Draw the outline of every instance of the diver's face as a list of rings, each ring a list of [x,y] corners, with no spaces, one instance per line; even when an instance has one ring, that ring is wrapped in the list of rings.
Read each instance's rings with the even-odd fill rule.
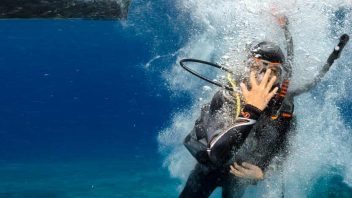
[[[270,77],[271,78],[275,76],[277,77],[275,84],[279,83],[279,80],[281,72],[281,63],[275,63],[264,60],[257,58],[252,58],[249,60],[249,64],[250,72],[254,71],[256,74],[256,78],[259,83],[261,82],[267,69],[269,69],[271,70]]]

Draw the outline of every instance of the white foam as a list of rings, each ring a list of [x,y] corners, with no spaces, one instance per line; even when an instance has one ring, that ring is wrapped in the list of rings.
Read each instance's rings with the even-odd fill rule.
[[[209,60],[215,59],[219,62],[231,67],[237,72],[243,72],[244,68],[242,61],[245,57],[245,46],[252,41],[268,40],[278,42],[281,47],[285,47],[283,34],[272,16],[264,11],[274,4],[276,11],[284,14],[290,19],[290,29],[294,39],[295,55],[293,73],[292,88],[299,87],[311,80],[313,75],[316,75],[333,49],[337,41],[331,32],[331,18],[336,10],[341,6],[352,5],[350,0],[329,0],[322,2],[318,0],[272,1],[245,0],[240,1],[226,0],[179,0],[176,5],[180,13],[189,13],[193,23],[192,38],[182,49],[179,58],[188,57]],[[329,85],[311,93],[297,97],[295,103],[296,107],[295,111],[298,119],[297,130],[297,135],[292,138],[289,157],[284,168],[286,188],[285,193],[289,197],[305,197],[308,189],[314,184],[314,179],[323,174],[321,170],[326,167],[338,167],[344,170],[344,181],[352,187],[352,174],[350,154],[352,150],[351,141],[351,130],[345,126],[336,103],[339,99],[351,95],[346,88],[352,81],[350,77],[351,70],[346,64],[351,65],[346,54],[352,52],[351,48],[347,46],[341,58],[324,79],[324,83]],[[165,76],[171,89],[176,92],[185,91],[191,93],[194,98],[192,108],[184,111],[175,113],[172,124],[159,134],[159,143],[162,151],[166,156],[165,165],[169,168],[171,175],[184,181],[195,162],[182,145],[183,139],[193,127],[194,122],[199,115],[201,103],[210,99],[211,94],[202,92],[203,82],[190,75],[185,75],[176,62]],[[282,193],[277,186],[280,182],[275,173],[270,179],[248,190],[246,196],[250,197],[255,194],[267,197],[276,197]],[[347,13],[343,28],[334,31],[338,33],[351,33],[351,15]]]

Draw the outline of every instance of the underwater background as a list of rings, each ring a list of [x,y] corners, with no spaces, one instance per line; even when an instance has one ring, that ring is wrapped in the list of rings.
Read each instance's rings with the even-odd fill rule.
[[[0,168],[0,198],[131,197],[176,197],[195,162],[182,145],[182,140],[199,114],[199,107],[207,102],[216,89],[181,70],[177,63],[180,58],[191,57],[217,62],[227,59],[226,53],[234,51],[233,57],[239,58],[240,52],[233,49],[244,45],[248,39],[270,39],[283,36],[270,26],[267,17],[258,18],[260,3],[265,4],[270,1],[239,1],[221,0],[216,2],[191,0],[169,1],[158,1],[136,0],[131,3],[128,19],[123,21],[65,20],[0,20],[0,27]],[[352,47],[348,45],[341,58],[333,67],[322,83],[310,92],[297,98],[295,105],[298,119],[297,134],[292,143],[292,153],[285,166],[285,197],[352,197],[351,122],[352,109],[351,66],[352,60],[350,55]],[[340,33],[351,33],[352,7],[350,1],[296,1],[292,4],[286,3],[281,5],[290,19],[296,48],[296,77],[293,86],[298,86],[317,73],[336,43]],[[271,179],[249,189],[245,196],[280,197],[282,188],[273,185],[281,182],[274,175]],[[219,197],[219,189],[212,196]]]

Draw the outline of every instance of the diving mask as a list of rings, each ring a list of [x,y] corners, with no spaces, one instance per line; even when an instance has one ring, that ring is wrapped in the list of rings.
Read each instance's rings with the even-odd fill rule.
[[[271,69],[271,77],[276,76],[279,81],[281,81],[282,67],[283,67],[282,63],[276,62],[272,62],[259,58],[253,57],[249,59],[248,58],[247,64],[250,70],[251,71],[255,71],[257,80],[260,82],[262,80],[267,69]]]

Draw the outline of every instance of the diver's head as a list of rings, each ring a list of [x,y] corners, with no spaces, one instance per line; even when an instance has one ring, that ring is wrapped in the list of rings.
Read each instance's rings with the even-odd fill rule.
[[[277,78],[275,85],[276,84],[281,84],[283,78],[282,77],[283,64],[285,63],[285,57],[282,51],[278,45],[274,43],[270,42],[264,41],[250,47],[247,61],[247,65],[250,71],[254,71],[256,73],[256,77],[258,81],[261,81],[267,69],[271,69],[271,77],[276,76]]]

